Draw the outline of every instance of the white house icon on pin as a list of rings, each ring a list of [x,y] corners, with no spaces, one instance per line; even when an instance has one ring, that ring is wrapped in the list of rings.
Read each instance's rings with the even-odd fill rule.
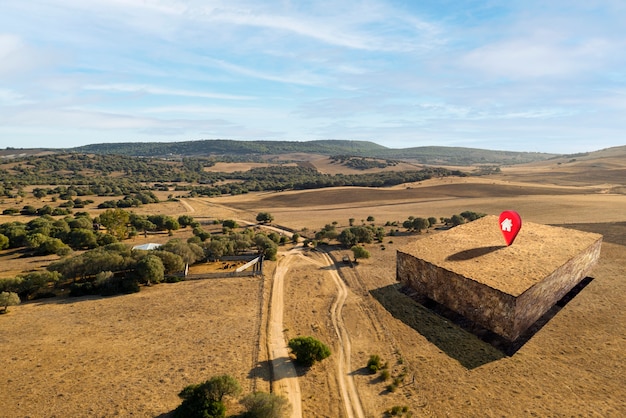
[[[511,232],[512,226],[512,220],[508,218],[507,218],[501,222],[501,227],[502,231]]]

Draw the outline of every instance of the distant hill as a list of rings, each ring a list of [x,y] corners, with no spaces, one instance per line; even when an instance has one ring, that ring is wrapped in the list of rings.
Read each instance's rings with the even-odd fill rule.
[[[72,152],[150,157],[236,156],[240,159],[253,159],[257,157],[301,153],[318,154],[331,156],[344,155],[411,161],[423,164],[465,165],[478,164],[516,164],[540,161],[556,157],[555,154],[506,151],[496,151],[470,148],[429,146],[399,149],[390,148],[368,141],[332,140],[300,141],[247,141],[225,140],[200,140],[194,141],[160,143],[155,142],[145,143],[112,143],[94,144],[68,149]]]

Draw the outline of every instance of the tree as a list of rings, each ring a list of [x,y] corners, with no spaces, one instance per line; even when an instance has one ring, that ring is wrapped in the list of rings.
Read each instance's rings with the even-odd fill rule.
[[[457,226],[465,223],[465,217],[464,219],[461,215],[455,214],[450,218],[450,220],[453,226]]]
[[[246,396],[241,400],[241,404],[246,408],[246,412],[243,415],[244,418],[281,418],[289,415],[291,408],[287,399],[279,395],[273,393],[259,392],[255,392]]]
[[[338,241],[342,243],[344,246],[349,247],[355,245],[358,241],[358,239],[351,228],[346,228],[348,229],[344,229],[338,237]]]
[[[185,228],[188,226],[192,225],[194,222],[194,218],[189,215],[180,215],[178,218],[178,222],[180,226],[180,227]]]
[[[143,232],[145,236],[147,231],[156,229],[156,225],[152,222],[148,220],[147,216],[143,215],[139,215],[131,214],[130,217],[130,224],[137,230]]]
[[[427,229],[429,225],[429,221],[427,219],[419,217],[417,217],[413,219],[412,223],[413,229],[419,232],[420,232],[425,229]]]
[[[164,267],[163,263],[159,257],[153,254],[149,254],[137,261],[136,272],[139,277],[140,282],[148,284],[162,282],[164,279]]]
[[[274,219],[273,215],[267,212],[261,212],[257,214],[256,219],[257,222],[266,224],[271,223]]]
[[[223,220],[222,223],[223,227],[231,229],[235,229],[239,226],[236,221],[232,220]]]
[[[320,361],[330,356],[331,352],[328,346],[313,337],[308,336],[306,337],[297,337],[290,340],[289,339],[288,346],[295,357],[296,362],[307,367],[311,367],[316,361]]]
[[[166,215],[148,215],[148,220],[154,224],[157,230],[161,231],[166,230],[170,231],[179,229],[180,225],[177,220],[170,216]]]
[[[241,392],[241,388],[238,382],[232,377],[228,375],[216,376],[200,384],[189,385],[182,390],[179,395],[183,400],[182,404],[174,411],[174,417],[187,418],[203,418],[224,417],[226,409],[222,399],[226,396],[236,396]]]
[[[14,306],[20,304],[20,299],[17,293],[11,292],[0,292],[0,312],[3,313],[7,312],[8,306]]]
[[[431,227],[435,225],[436,223],[437,225],[437,218],[435,217],[429,217],[428,219],[429,223],[429,227]]]
[[[0,234],[0,250],[6,249],[9,248],[9,238],[6,236],[2,234]]]
[[[94,248],[98,246],[97,242],[97,238],[93,231],[89,229],[74,229],[68,234],[67,243],[71,248],[75,250],[90,249]]]
[[[364,247],[355,245],[356,246],[351,247],[351,251],[352,251],[354,255],[355,261],[360,258],[368,258],[370,257],[370,253]]]
[[[182,258],[184,262],[191,265],[204,258],[204,251],[198,244],[184,242],[179,239],[172,239],[164,245],[159,248],[159,251],[167,251],[178,255]]]
[[[264,234],[260,233],[255,236],[254,241],[258,251],[260,255],[261,254],[267,259],[272,261],[276,260],[276,255],[278,251],[278,245],[267,236]]]
[[[185,267],[185,263],[180,255],[167,251],[153,251],[153,255],[154,255],[160,258],[163,264],[164,268],[164,274],[170,274],[175,273],[183,271]]]
[[[63,243],[60,239],[56,238],[47,238],[36,250],[37,254],[42,255],[55,254],[61,256],[67,255],[71,252],[71,248],[67,244]]]
[[[122,209],[108,209],[99,216],[100,223],[107,228],[107,232],[121,240],[125,239],[128,232],[128,227],[130,220],[130,213]]]

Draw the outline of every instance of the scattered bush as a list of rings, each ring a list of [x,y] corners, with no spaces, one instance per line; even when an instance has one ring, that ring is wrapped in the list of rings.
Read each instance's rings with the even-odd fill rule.
[[[243,418],[280,418],[288,416],[291,408],[286,398],[272,393],[259,392],[255,392],[244,397],[241,401],[242,405],[248,410],[243,414]]]
[[[11,292],[0,292],[0,313],[4,313],[7,312],[8,306],[14,306],[20,304],[20,299],[17,293]]]
[[[371,372],[369,373],[374,374],[378,372],[381,368],[382,362],[380,356],[376,354],[372,355],[371,354],[367,363],[367,369]]]
[[[398,416],[411,417],[412,415],[409,411],[409,410],[408,406],[404,405],[406,406],[394,406],[385,412],[385,416]]]

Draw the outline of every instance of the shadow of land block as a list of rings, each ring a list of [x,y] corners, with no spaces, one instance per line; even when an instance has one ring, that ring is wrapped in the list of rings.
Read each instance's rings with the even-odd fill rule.
[[[505,357],[504,353],[485,342],[480,340],[477,336],[453,323],[443,316],[419,303],[401,291],[404,290],[400,284],[395,284],[372,290],[371,294],[390,314],[418,332],[450,357],[456,359],[462,365],[468,369],[473,369]]]
[[[603,236],[597,234],[525,222],[513,246],[504,246],[496,216],[487,216],[478,220],[414,242],[397,251],[397,280],[414,290],[419,296],[425,297],[460,315],[509,341],[514,341],[543,316],[562,298],[584,279],[598,261]]]
[[[487,329],[473,321],[424,296],[420,296],[411,288],[397,284],[376,289],[371,291],[372,296],[378,300],[385,309],[395,317],[414,329],[449,356],[457,360],[463,366],[470,370],[505,357],[513,355],[522,347],[570,301],[588,285],[593,279],[587,276],[516,339],[511,341]]]

